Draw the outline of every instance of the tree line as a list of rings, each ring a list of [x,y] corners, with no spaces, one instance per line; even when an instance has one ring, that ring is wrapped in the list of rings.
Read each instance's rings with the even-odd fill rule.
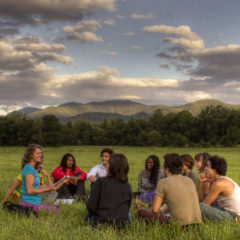
[[[209,106],[202,110],[198,116],[193,116],[189,111],[184,111],[177,113],[169,113],[164,115],[161,111],[155,111],[153,115],[147,120],[139,119],[134,119],[127,121],[120,119],[113,119],[109,120],[105,119],[99,123],[94,123],[84,120],[79,120],[72,122],[62,123],[53,115],[46,115],[41,118],[35,119],[30,119],[25,115],[18,113],[0,117],[0,146],[24,146],[30,143],[38,143],[44,146],[79,145],[110,145],[114,146],[118,145],[139,146],[161,146],[188,147],[235,146],[240,143],[240,111],[225,108],[221,106]]]

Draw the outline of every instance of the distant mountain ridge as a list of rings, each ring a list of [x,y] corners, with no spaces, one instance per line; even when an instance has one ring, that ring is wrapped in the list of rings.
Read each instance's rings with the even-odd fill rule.
[[[51,114],[55,115],[58,119],[63,121],[72,120],[82,119],[89,120],[94,122],[98,122],[104,119],[104,118],[111,119],[121,118],[125,120],[140,118],[146,119],[153,114],[155,110],[158,110],[165,114],[172,112],[175,113],[180,112],[186,110],[196,116],[205,108],[210,105],[217,106],[219,105],[231,109],[240,110],[240,105],[234,105],[225,103],[217,100],[211,99],[201,100],[183,105],[178,106],[156,105],[147,105],[128,100],[114,100],[99,102],[90,102],[85,104],[74,102],[70,102],[62,104],[58,106],[52,106],[42,109],[32,108],[32,110],[27,111],[26,108],[17,111],[26,114],[30,118],[36,118],[41,117],[45,115]]]

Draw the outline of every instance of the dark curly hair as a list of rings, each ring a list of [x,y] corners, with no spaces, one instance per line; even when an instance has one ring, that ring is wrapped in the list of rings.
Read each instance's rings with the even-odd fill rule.
[[[40,145],[36,144],[30,144],[27,146],[27,150],[26,148],[24,155],[22,159],[22,165],[21,163],[22,170],[26,164],[29,163],[32,156],[35,150],[38,149],[42,150],[42,147]],[[42,161],[43,159],[43,154],[42,156]]]
[[[155,155],[151,155],[146,159],[145,164],[145,168],[147,171],[147,163],[149,159],[152,159],[153,161],[153,169],[152,167],[151,172],[149,180],[153,185],[154,186],[156,187],[158,181],[158,177],[160,165],[159,158]]]
[[[100,157],[102,157],[102,154],[105,152],[109,153],[110,157],[114,152],[112,149],[108,148],[104,148],[104,150],[103,148],[100,154]]]
[[[175,153],[172,153],[164,155],[164,169],[167,169],[168,168],[171,173],[174,174],[181,174],[183,168],[183,164],[182,160],[181,160],[179,155]]]
[[[112,154],[109,160],[109,166],[108,177],[113,178],[122,183],[124,183],[128,182],[128,178],[127,175],[129,170],[129,166],[127,158],[122,154]]]
[[[225,176],[227,171],[227,164],[225,159],[221,157],[220,157],[217,155],[210,157],[209,160],[211,164],[211,168],[215,170],[216,170],[216,172],[220,175],[221,175]]]
[[[211,156],[210,155],[209,153],[205,152],[201,153],[199,153],[195,155],[195,159],[196,161],[200,161],[201,158],[202,160],[202,166],[200,170],[201,171],[203,171],[207,164],[207,162]]]
[[[66,168],[67,162],[68,157],[72,157],[73,161],[72,171],[74,174],[76,166],[76,162],[74,156],[72,154],[68,153],[64,154],[66,155],[63,155],[60,165],[62,168],[64,173],[65,171],[65,170],[67,167]]]

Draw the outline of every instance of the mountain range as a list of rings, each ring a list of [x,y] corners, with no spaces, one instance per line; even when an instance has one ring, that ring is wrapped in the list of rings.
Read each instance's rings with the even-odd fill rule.
[[[146,119],[153,114],[155,110],[158,110],[165,114],[172,112],[175,113],[187,110],[195,116],[199,114],[201,110],[211,105],[216,106],[220,105],[226,108],[240,110],[240,105],[235,105],[229,104],[213,99],[208,100],[201,100],[183,105],[178,106],[156,105],[147,105],[127,100],[114,100],[99,102],[91,102],[84,104],[80,103],[72,102],[65,103],[58,106],[51,106],[44,109],[34,108],[24,108],[19,110],[20,113],[25,114],[30,118],[34,119],[45,115],[52,114],[56,116],[60,121],[66,121],[70,120],[73,121],[80,119],[89,120],[95,122],[101,122],[104,118],[111,119],[121,118],[125,120],[136,119]]]

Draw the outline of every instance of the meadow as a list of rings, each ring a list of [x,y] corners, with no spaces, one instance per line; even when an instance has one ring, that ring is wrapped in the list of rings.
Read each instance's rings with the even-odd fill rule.
[[[82,239],[97,240],[102,239],[107,240],[122,239],[127,240],[174,239],[178,240],[183,239],[204,239],[208,240],[221,239],[228,240],[240,239],[240,223],[235,223],[227,221],[220,223],[213,223],[205,221],[197,228],[190,228],[184,231],[179,225],[163,226],[157,223],[151,224],[147,224],[137,219],[136,210],[132,204],[131,212],[133,216],[133,221],[131,225],[120,231],[116,231],[111,227],[100,226],[97,230],[92,230],[91,227],[83,222],[83,218],[87,213],[84,202],[77,202],[70,205],[61,205],[59,213],[45,212],[40,213],[39,218],[32,216],[28,218],[21,216],[10,214],[0,208],[0,240],[26,240],[31,239],[68,240]],[[137,191],[137,177],[139,173],[144,167],[145,159],[152,154],[156,154],[159,158],[162,165],[164,154],[173,152],[181,154],[188,153],[194,156],[196,153],[208,151],[211,154],[217,154],[224,157],[227,161],[228,165],[227,175],[240,185],[240,148],[213,148],[209,149],[197,148],[190,149],[182,148],[137,147],[113,147],[115,152],[126,154],[130,165],[129,180],[133,191]],[[77,165],[83,170],[87,172],[100,161],[100,152],[103,147],[87,147],[81,146],[71,147],[44,148],[44,168],[50,173],[60,163],[62,155],[67,152],[73,153],[77,161]],[[21,159],[26,147],[0,147],[0,201],[2,200],[7,190],[21,170]],[[85,185],[87,193],[89,193],[89,185],[86,181]]]

